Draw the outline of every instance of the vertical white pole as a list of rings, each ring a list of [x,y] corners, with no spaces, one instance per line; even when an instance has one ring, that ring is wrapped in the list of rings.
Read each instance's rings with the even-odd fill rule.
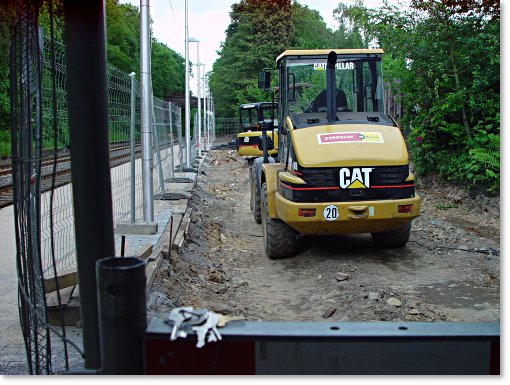
[[[153,196],[152,160],[152,134],[151,71],[150,38],[149,21],[150,17],[149,0],[141,0],[140,5],[140,30],[141,50],[140,54],[141,58],[140,64],[141,84],[141,133],[142,155],[142,173],[143,195],[143,217],[145,222],[152,222],[154,219]]]
[[[185,0],[185,130],[186,152],[186,168],[190,168],[191,163],[190,154],[190,143],[191,145],[190,136],[190,108],[189,85],[189,45],[188,22],[188,0]]]
[[[197,85],[198,107],[198,156],[201,156],[201,144],[202,146],[201,139],[201,102],[200,81],[200,65],[201,67],[199,56],[199,42],[197,42]]]

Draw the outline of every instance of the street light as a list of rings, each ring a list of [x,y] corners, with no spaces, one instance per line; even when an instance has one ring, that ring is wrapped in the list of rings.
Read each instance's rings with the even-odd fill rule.
[[[186,168],[190,168],[191,161],[190,156],[190,109],[189,86],[189,73],[188,69],[189,59],[189,47],[188,24],[188,0],[185,0],[185,129],[186,151]]]
[[[199,86],[200,78],[200,65],[201,65],[199,57],[199,46],[200,40],[196,39],[197,38],[190,37],[187,42],[196,42],[197,44],[197,65],[196,63],[197,69],[197,86],[198,108],[198,144],[197,142],[198,148],[198,156],[201,156],[201,105],[201,101],[200,84]]]

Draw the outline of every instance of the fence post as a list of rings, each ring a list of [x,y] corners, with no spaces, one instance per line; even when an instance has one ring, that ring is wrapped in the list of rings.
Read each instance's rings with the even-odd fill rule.
[[[153,134],[153,138],[155,143],[156,151],[156,160],[158,167],[159,180],[160,188],[160,192],[163,193],[165,192],[165,188],[164,181],[162,166],[161,155],[160,151],[159,142],[157,123],[155,113],[154,101],[152,99],[152,112],[153,112],[152,116],[153,130],[152,129]]]
[[[136,171],[135,164],[136,160],[135,149],[135,118],[136,108],[135,110],[136,94],[135,73],[131,71],[130,75],[131,79],[131,108],[130,115],[131,113],[130,126],[130,153],[131,159],[130,198],[130,205],[131,223],[135,223],[135,212],[136,208],[135,201]]]
[[[108,120],[106,66],[105,10],[104,1],[95,0],[86,2],[64,1],[64,11],[67,64],[67,83],[71,154],[72,183],[74,208],[76,248],[79,280],[80,284],[80,313],[83,335],[86,369],[95,369],[101,366],[98,319],[98,301],[95,268],[95,261],[115,255],[113,227],[111,178],[108,139]]]
[[[146,282],[144,261],[134,257],[124,258],[105,258],[97,261],[96,267],[100,329],[100,341],[102,361],[101,374],[105,375],[118,374],[143,374],[144,359],[143,352],[143,343],[146,324],[146,311],[145,290]]]
[[[149,0],[141,0],[140,13],[140,41],[141,91],[141,133],[142,155],[142,172],[143,194],[143,218],[145,222],[152,222],[154,218],[153,193],[153,179],[152,172],[153,160],[152,156],[151,117],[151,101],[152,97],[151,90],[151,69],[150,46],[150,37],[149,20],[150,16],[149,5]]]
[[[182,118],[182,114],[183,113],[179,112],[179,117],[178,132],[179,152],[179,172],[183,172],[183,157],[182,148],[183,150],[182,141],[183,141],[182,134],[182,126],[180,122],[180,121]]]
[[[172,105],[169,101],[167,104],[169,112],[169,116],[170,138],[171,153],[170,164],[170,178],[172,182],[174,178],[174,147],[173,126],[173,109]]]

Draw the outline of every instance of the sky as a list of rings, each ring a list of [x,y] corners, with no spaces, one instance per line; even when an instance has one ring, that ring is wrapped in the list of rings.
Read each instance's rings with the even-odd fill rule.
[[[200,40],[199,47],[200,62],[205,64],[205,71],[210,71],[214,62],[218,57],[217,52],[225,38],[225,32],[230,22],[231,5],[240,1],[238,0],[188,0],[188,25],[189,37]],[[185,53],[185,0],[149,0],[150,12],[153,23],[153,33],[156,38],[184,57]],[[341,0],[299,0],[300,3],[306,5],[311,9],[317,10],[330,28],[336,28],[338,24],[333,17],[333,11]],[[197,43],[189,43],[189,58],[192,63],[197,63]],[[365,0],[365,5],[369,7],[375,7],[381,4],[381,0]],[[140,8],[140,0],[122,0],[119,2],[132,4]],[[190,81],[190,88],[196,96],[196,75]],[[353,0],[343,0],[349,4]],[[195,66],[194,75],[196,70]]]

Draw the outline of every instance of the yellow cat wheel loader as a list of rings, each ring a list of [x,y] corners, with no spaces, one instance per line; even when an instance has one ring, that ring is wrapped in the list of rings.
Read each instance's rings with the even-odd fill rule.
[[[237,154],[252,160],[256,157],[264,156],[259,148],[260,138],[262,134],[260,130],[260,122],[274,119],[274,104],[271,102],[256,102],[258,103],[241,104],[239,108],[240,124],[240,131],[236,138]],[[278,152],[278,138],[277,128],[272,132],[268,133],[268,140],[272,142],[274,148],[268,151],[270,155],[276,155]]]
[[[261,214],[260,207],[261,201],[260,192],[260,188],[255,188],[253,162],[258,157],[263,157],[263,152],[261,142],[261,125],[265,122],[273,122],[271,130],[266,133],[266,139],[269,149],[267,153],[272,156],[277,156],[278,152],[278,142],[277,125],[275,124],[275,104],[272,102],[258,102],[256,103],[241,104],[239,110],[241,132],[237,136],[236,142],[238,155],[245,157],[249,165],[250,187],[251,194],[250,203],[250,209],[252,210],[256,223],[261,223]]]
[[[415,191],[415,179],[410,171],[407,148],[399,127],[393,118],[384,113],[383,86],[380,49],[337,49],[333,50],[286,50],[276,60],[279,75],[278,118],[279,145],[278,162],[267,156],[255,159],[253,174],[255,188],[260,189],[263,238],[266,254],[273,259],[293,256],[297,253],[296,242],[298,234],[325,234],[370,233],[375,244],[381,247],[403,247],[409,239],[412,221],[420,213],[420,200]],[[270,121],[262,125],[263,136],[272,129]],[[308,84],[306,88],[296,89],[297,82]],[[264,88],[269,87],[267,72]]]

